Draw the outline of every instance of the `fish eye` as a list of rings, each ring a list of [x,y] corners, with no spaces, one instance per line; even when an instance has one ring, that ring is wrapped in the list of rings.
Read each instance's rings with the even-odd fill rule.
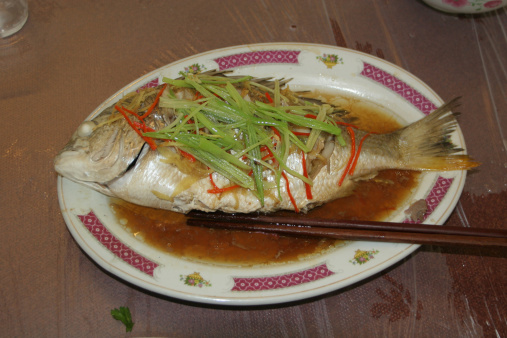
[[[86,137],[90,136],[95,128],[96,124],[92,121],[84,121],[78,128],[78,136],[82,137]]]

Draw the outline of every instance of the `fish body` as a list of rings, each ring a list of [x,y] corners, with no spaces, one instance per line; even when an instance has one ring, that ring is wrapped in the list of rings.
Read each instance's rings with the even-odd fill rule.
[[[460,151],[446,140],[457,124],[452,110],[458,105],[456,99],[441,107],[431,114],[413,124],[389,134],[375,134],[360,130],[342,121],[342,114],[334,107],[312,104],[312,114],[306,114],[302,126],[293,121],[291,109],[285,108],[289,115],[283,115],[288,121],[271,118],[278,106],[311,106],[289,90],[279,91],[280,84],[258,79],[256,87],[249,84],[256,79],[240,81],[228,86],[229,94],[225,93],[225,86],[221,81],[219,87],[201,87],[199,79],[186,80],[195,86],[189,89],[184,82],[170,82],[168,86],[145,90],[128,95],[118,103],[106,109],[94,119],[83,123],[55,159],[55,169],[62,176],[106,194],[140,205],[186,213],[193,209],[207,211],[242,212],[288,210],[305,211],[332,200],[351,194],[357,179],[370,176],[383,169],[436,170],[465,170],[479,165],[467,156],[453,154]],[[265,121],[255,116],[246,122],[229,106],[205,116],[201,114],[222,106],[226,99],[247,110],[264,109],[260,116],[267,116]],[[227,122],[218,128],[208,123],[222,119]],[[275,102],[268,94],[262,95],[265,88],[272,89]],[[218,160],[202,150],[217,151]],[[218,150],[209,142],[218,142]],[[228,176],[229,170],[236,176]]]

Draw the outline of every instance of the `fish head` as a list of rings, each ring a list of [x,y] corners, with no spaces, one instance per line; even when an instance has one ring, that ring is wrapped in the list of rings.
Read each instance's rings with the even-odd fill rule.
[[[83,122],[76,130],[67,144],[55,158],[55,170],[62,176],[79,183],[93,183],[104,184],[122,175],[135,160],[143,147],[144,141],[128,124],[123,118],[110,122],[112,108],[106,110],[94,119]]]

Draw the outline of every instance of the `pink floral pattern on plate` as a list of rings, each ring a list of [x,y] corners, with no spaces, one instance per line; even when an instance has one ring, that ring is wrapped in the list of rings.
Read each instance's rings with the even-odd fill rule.
[[[136,269],[153,277],[154,270],[159,265],[140,255],[118,240],[102,223],[94,213],[91,211],[86,215],[77,215],[77,216],[92,235],[105,247],[115,255]]]
[[[373,250],[368,251],[357,249],[353,258],[354,259],[352,259],[348,261],[354,265],[361,265],[366,263],[370,260],[375,258],[375,255],[379,253],[379,250],[371,249]]]
[[[234,285],[231,291],[257,291],[278,289],[290,287],[311,282],[333,275],[335,273],[328,269],[327,265],[325,263],[306,270],[280,275],[260,277],[234,277]]]
[[[152,80],[151,80],[144,85],[140,87],[137,91],[142,90],[140,89],[150,88],[154,88],[158,86],[159,84],[159,80],[160,79],[156,78]]]
[[[264,51],[259,51],[236,54],[217,58],[213,60],[218,64],[220,70],[224,70],[248,65],[263,64],[278,64],[282,63],[291,64],[295,64],[299,63],[298,58],[300,51],[292,50],[268,50]]]
[[[437,108],[435,105],[419,92],[407,84],[389,73],[368,63],[364,62],[364,66],[363,70],[360,74],[377,82],[397,93],[416,107],[423,113],[427,115]]]
[[[182,281],[185,285],[194,286],[201,288],[204,286],[209,287],[213,285],[208,281],[203,278],[199,272],[194,272],[193,274],[185,275],[180,275],[180,281]]]
[[[343,64],[343,59],[337,55],[335,54],[325,54],[325,53],[321,56],[317,56],[316,59],[320,61],[326,65],[328,69],[330,69],[334,67],[335,65],[339,64]]]
[[[443,0],[442,2],[446,4],[448,4],[455,7],[461,7],[466,6],[470,3],[469,2],[468,0]]]
[[[475,7],[476,10],[479,11],[481,10],[481,6],[484,6],[486,8],[494,8],[498,7],[502,5],[502,1],[500,0],[493,0],[489,1],[481,0],[447,0],[442,0],[442,3],[447,4],[451,6],[459,8],[469,6]]]

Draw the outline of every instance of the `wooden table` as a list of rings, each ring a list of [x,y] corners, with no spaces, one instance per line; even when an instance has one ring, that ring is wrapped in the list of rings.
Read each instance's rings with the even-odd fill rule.
[[[25,27],[16,35],[0,41],[0,106],[1,120],[0,225],[3,236],[0,247],[0,335],[12,337],[83,337],[126,336],[299,337],[365,336],[486,337],[507,336],[507,263],[505,250],[494,250],[424,246],[398,264],[358,284],[315,298],[294,303],[256,307],[224,307],[185,302],[151,293],[128,284],[101,269],[83,253],[68,231],[59,208],[53,159],[82,120],[104,100],[126,84],[159,67],[194,54],[228,46],[268,42],[302,42],[341,46],[378,56],[403,68],[420,78],[445,99],[462,96],[460,123],[468,150],[483,165],[468,175],[461,199],[446,224],[456,226],[506,228],[507,204],[507,114],[507,11],[503,9],[485,15],[457,16],[438,12],[415,0],[397,1],[158,1],[154,0],[102,1],[29,1],[29,18]],[[109,315],[110,310],[124,304],[131,309],[135,325],[132,334],[125,334],[125,327]]]

